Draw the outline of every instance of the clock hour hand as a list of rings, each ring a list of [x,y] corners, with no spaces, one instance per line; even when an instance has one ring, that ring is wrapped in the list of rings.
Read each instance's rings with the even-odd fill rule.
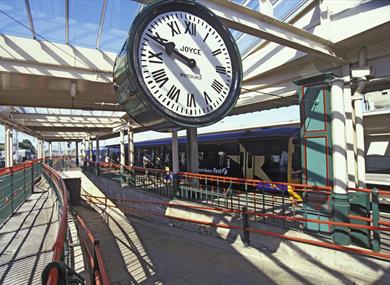
[[[177,49],[173,48],[172,52],[180,59],[183,60],[186,65],[191,68],[191,69],[196,67],[196,61],[187,57],[183,54],[178,51]],[[169,54],[171,54],[168,51],[166,52]],[[174,43],[172,43],[173,45],[174,47]]]
[[[196,67],[196,61],[187,57],[181,53],[176,49],[175,48],[175,43],[173,42],[167,42],[167,40],[163,38],[161,38],[156,32],[156,36],[148,34],[147,35],[156,42],[164,47],[168,55],[172,55],[172,53],[176,55],[179,59],[181,59],[183,63],[185,63],[188,67],[192,68],[191,69]]]

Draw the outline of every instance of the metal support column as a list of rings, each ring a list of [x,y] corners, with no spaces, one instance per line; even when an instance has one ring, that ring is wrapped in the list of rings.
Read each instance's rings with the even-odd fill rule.
[[[345,127],[346,135],[347,169],[348,187],[354,188],[356,186],[355,179],[355,158],[354,143],[355,145],[354,136],[354,125],[352,104],[351,93],[350,79],[349,72],[350,74],[349,65],[344,65],[343,68],[344,79],[347,83],[344,86],[344,95],[345,115],[346,123]]]
[[[49,142],[49,159],[52,159],[53,158],[52,151],[52,142]]]
[[[135,173],[132,167],[134,166],[134,136],[132,124],[130,121],[127,126],[128,140],[128,166],[130,166],[131,170],[130,168],[128,172],[127,183],[130,185],[135,185]]]
[[[134,165],[134,136],[132,126],[129,122],[127,129],[128,135],[128,165],[131,167],[135,166]]]
[[[187,154],[188,152],[187,167],[188,171],[194,173],[198,173],[198,163],[199,165],[198,158],[198,143],[197,132],[197,128],[188,128],[187,131]]]
[[[89,149],[89,153],[88,155],[89,157],[89,161],[93,161],[93,142],[90,136],[88,138]]]
[[[333,155],[333,191],[332,195],[333,209],[333,220],[335,221],[349,223],[349,217],[350,209],[347,191],[347,185],[348,181],[347,176],[347,163],[346,130],[345,106],[344,103],[343,91],[344,79],[336,78],[331,81],[331,103],[332,119],[331,124],[333,149],[332,147]],[[350,229],[346,227],[334,226],[332,236],[334,242],[338,244],[346,245],[350,244]]]
[[[96,137],[96,158],[95,162],[96,170],[96,175],[99,176],[100,176],[100,169],[99,165],[100,161],[100,156],[99,141],[99,137]]]
[[[173,175],[177,175],[177,173],[179,170],[179,160],[178,141],[178,137],[176,129],[175,131],[172,131],[172,171]]]
[[[86,153],[87,143],[85,138],[83,138],[82,142],[81,155],[83,162],[83,166],[86,167]]]
[[[78,168],[79,164],[79,150],[78,141],[75,142],[76,145],[75,156],[76,165]]]
[[[174,130],[172,132],[172,163],[173,183],[173,187],[174,191],[173,195],[175,196],[178,192],[180,183],[179,178],[177,174],[179,171],[179,158],[178,141],[178,137],[177,132],[178,131]]]
[[[357,172],[358,188],[366,188],[365,172],[366,174],[365,161],[365,157],[364,134],[363,121],[362,108],[362,102],[363,98],[362,91],[363,87],[359,87],[365,85],[365,79],[359,79],[358,84],[358,89],[353,97],[352,96],[354,106],[355,118],[356,137],[357,159]]]
[[[85,164],[86,166],[89,165],[90,155],[90,138],[91,137],[87,136],[86,141],[85,148],[86,146],[86,157]]]
[[[43,162],[45,162],[45,142],[43,139],[42,142],[41,146],[42,150],[41,150]]]
[[[42,141],[43,140],[39,139],[37,141],[37,154],[38,154],[37,158],[40,159],[42,158]]]
[[[13,139],[12,137],[13,133],[12,129],[9,126],[5,125],[5,167],[12,167],[13,165],[13,142],[12,144]]]
[[[125,182],[126,182],[124,174],[125,174],[124,168],[125,164],[125,146],[124,135],[124,131],[122,128],[120,131],[120,169],[121,181],[121,185],[124,186]]]

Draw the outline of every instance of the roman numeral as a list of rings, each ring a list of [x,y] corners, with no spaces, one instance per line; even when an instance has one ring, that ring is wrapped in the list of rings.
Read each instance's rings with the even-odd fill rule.
[[[185,30],[185,34],[188,33],[191,35],[196,36],[196,24],[194,23],[185,21],[186,28]]]
[[[155,71],[154,72],[153,70],[152,75],[157,84],[160,83],[162,83],[158,86],[161,88],[168,80],[168,78],[164,69],[160,69]]]
[[[180,89],[176,88],[173,84],[172,86],[168,92],[167,95],[168,99],[169,98],[177,103],[179,98],[180,93]]]
[[[204,93],[205,101],[207,105],[211,105],[210,104],[212,101],[208,94],[205,92]]]
[[[188,93],[187,96],[187,107],[196,107],[196,103],[195,101],[194,94],[192,94]]]
[[[172,37],[176,35],[176,34],[180,34],[181,32],[179,27],[176,21],[171,21],[173,22],[167,23],[170,28],[171,28],[172,36]]]
[[[212,55],[216,56],[222,53],[222,50],[220,49],[218,49],[214,51],[213,50]]]
[[[161,57],[163,53],[163,52],[158,53],[154,53],[154,52],[149,51],[148,50],[149,54],[148,58],[150,63],[161,63],[159,64],[163,63],[163,61]],[[155,60],[153,59],[156,58]]]
[[[151,38],[152,38],[157,41],[161,43],[168,42],[168,40],[160,37],[158,33],[156,33],[156,36],[152,35],[147,33],[146,35]]]
[[[221,92],[223,89],[223,83],[222,85],[219,81],[215,80],[214,80],[211,86],[217,93],[221,93]]]
[[[218,66],[216,66],[216,72],[222,74],[226,74],[226,67]]]

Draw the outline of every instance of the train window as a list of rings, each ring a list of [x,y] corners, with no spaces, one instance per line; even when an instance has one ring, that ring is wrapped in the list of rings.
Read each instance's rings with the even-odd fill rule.
[[[248,152],[248,168],[252,168],[253,154],[250,152]]]
[[[239,163],[241,168],[243,166],[244,162],[244,152],[240,152]]]

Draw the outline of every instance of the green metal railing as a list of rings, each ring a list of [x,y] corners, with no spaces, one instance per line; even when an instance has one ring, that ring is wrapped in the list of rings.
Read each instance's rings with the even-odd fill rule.
[[[381,242],[381,237],[386,237],[390,228],[390,220],[381,214],[379,210],[379,197],[390,197],[390,192],[382,190],[348,188],[351,210],[346,221],[334,221],[331,206],[327,210],[327,215],[325,220],[322,215],[310,216],[306,214],[307,209],[301,205],[306,203],[307,194],[321,194],[329,200],[332,194],[332,187],[288,183],[245,179],[180,172],[175,180],[163,170],[138,167],[123,166],[116,164],[100,162],[98,166],[94,161],[90,161],[85,164],[84,170],[119,181],[123,186],[127,185],[134,186],[145,191],[168,197],[192,201],[196,203],[228,210],[240,210],[244,206],[251,212],[256,213],[251,215],[251,221],[255,221],[289,229],[302,230],[312,234],[311,228],[317,229],[314,234],[318,234],[320,228],[324,233],[322,237],[330,239],[337,228],[346,228],[350,233],[352,245],[373,249],[376,252],[390,249]],[[362,212],[362,208],[367,210]]]
[[[33,192],[35,181],[42,175],[42,160],[39,159],[31,161],[27,161],[21,164],[12,167],[0,169],[0,226],[21,206],[23,202],[27,200]]]

